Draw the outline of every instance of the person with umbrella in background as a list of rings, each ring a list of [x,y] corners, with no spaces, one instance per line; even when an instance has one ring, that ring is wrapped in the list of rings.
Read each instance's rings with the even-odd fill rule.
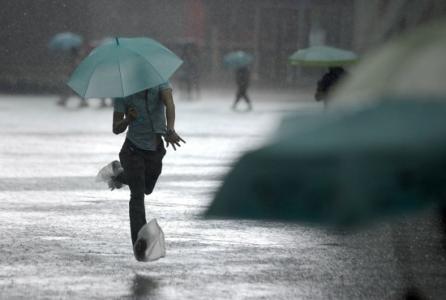
[[[323,101],[325,108],[326,106],[329,95],[333,88],[347,73],[344,68],[344,66],[356,63],[358,60],[357,54],[351,51],[323,45],[318,46],[314,46],[307,48],[300,49],[292,54],[288,59],[290,64],[294,66],[311,67],[315,68],[328,67],[328,72],[326,72],[318,82],[317,85],[315,96],[316,101]]]
[[[110,97],[114,98],[113,133],[118,134],[127,131],[126,138],[119,154],[120,161],[113,161],[99,171],[97,179],[107,182],[110,189],[121,188],[125,183],[130,189],[129,211],[131,236],[135,258],[139,261],[145,261],[149,242],[142,238],[138,238],[141,229],[147,224],[145,211],[144,196],[152,193],[162,169],[162,160],[166,152],[162,138],[163,136],[167,146],[171,145],[174,150],[180,146],[180,142],[185,142],[175,131],[175,107],[172,95],[172,89],[168,80],[183,62],[175,54],[156,41],[148,38],[116,38],[114,43],[107,43],[94,49],[84,60],[73,73],[68,83],[70,87],[83,97],[92,97],[101,98]]]
[[[249,86],[250,80],[250,70],[245,65],[244,67],[238,68],[235,72],[236,81],[237,87],[236,97],[234,102],[232,106],[233,109],[236,109],[236,107],[239,101],[243,98],[248,106],[248,110],[252,110],[252,105],[250,99],[247,94],[247,90]]]
[[[237,87],[236,95],[235,100],[232,106],[232,109],[236,109],[238,102],[243,98],[247,104],[248,110],[252,110],[252,106],[251,101],[247,94],[247,90],[249,86],[250,82],[250,71],[249,66],[253,60],[253,56],[250,54],[243,51],[235,51],[227,54],[224,58],[224,64],[229,68],[235,69],[235,80]]]
[[[64,89],[60,91],[59,97],[56,103],[60,106],[64,107],[67,105],[68,99],[72,96],[72,92],[65,88]],[[70,49],[69,54],[70,68],[76,66],[79,61],[78,62],[79,53],[79,49],[74,47]],[[82,101],[85,102],[85,100]]]
[[[181,57],[184,62],[181,72],[179,77],[180,81],[184,86],[186,90],[188,100],[192,100],[194,98],[193,94],[195,90],[195,98],[198,99],[200,95],[200,65],[199,67],[200,60],[198,47],[194,42],[189,42],[182,46],[182,53]]]
[[[82,58],[84,54],[83,43],[83,39],[80,35],[70,32],[64,32],[56,34],[52,37],[47,47],[52,51],[67,54],[67,58],[69,61],[69,65],[70,69],[74,69],[78,65]],[[57,105],[66,107],[68,99],[72,96],[72,92],[64,88],[60,93]],[[85,99],[81,98],[79,107],[86,107],[89,105]]]

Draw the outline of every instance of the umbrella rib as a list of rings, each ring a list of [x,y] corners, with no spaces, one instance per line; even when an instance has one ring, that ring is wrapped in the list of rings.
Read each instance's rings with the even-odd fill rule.
[[[118,67],[120,79],[122,92],[122,95],[125,95],[124,90],[125,90],[124,88],[124,84],[121,71],[121,63],[120,65],[119,53],[117,57],[118,63]]]
[[[142,57],[146,63],[148,63],[155,71],[158,75],[158,76],[164,80],[166,80],[163,77],[154,66],[154,65],[147,60],[144,56],[130,48],[126,47],[126,49],[127,49],[131,52],[137,55],[138,56]]]
[[[90,89],[91,81],[92,78],[98,69],[97,66],[89,75],[87,88],[85,89],[84,98],[86,98],[87,93],[88,95],[88,90]],[[102,59],[97,65],[98,66],[105,62],[107,62],[107,60],[106,59]]]

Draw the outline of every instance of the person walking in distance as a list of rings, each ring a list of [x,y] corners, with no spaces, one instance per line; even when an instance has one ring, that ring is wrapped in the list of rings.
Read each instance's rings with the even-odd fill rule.
[[[181,146],[180,142],[186,143],[175,131],[175,107],[170,84],[166,82],[160,85],[123,98],[113,98],[114,103],[113,126],[113,133],[120,134],[127,130],[126,137],[119,155],[120,161],[113,161],[99,171],[98,178],[107,182],[110,189],[120,188],[124,185],[128,185],[130,190],[129,212],[131,237],[135,258],[140,261],[144,259],[144,254],[147,247],[147,241],[138,238],[138,231],[147,223],[146,219],[144,197],[151,194],[162,170],[162,160],[166,152],[164,140],[168,148],[170,144],[174,150]]]
[[[252,105],[250,99],[247,94],[247,90],[249,86],[250,82],[250,71],[248,67],[244,66],[236,69],[235,73],[237,88],[236,97],[231,109],[235,110],[239,101],[243,98],[246,102],[248,107],[248,111],[252,109]]]
[[[82,58],[85,54],[83,49],[78,47],[72,47],[69,52],[69,56],[68,58],[70,61],[70,69],[74,69],[80,62]],[[66,78],[65,77],[63,81],[64,83],[64,87],[60,93],[56,104],[65,108],[70,97],[74,95],[71,89],[67,88],[65,85]],[[88,107],[88,104],[86,99],[82,98],[80,98],[80,101],[79,108]]]
[[[189,43],[183,46],[183,54],[182,52],[183,65],[180,71],[180,75],[179,77],[180,81],[185,88],[186,92],[186,98],[189,100],[198,99],[200,96],[200,60],[198,48],[196,44],[193,43]]]

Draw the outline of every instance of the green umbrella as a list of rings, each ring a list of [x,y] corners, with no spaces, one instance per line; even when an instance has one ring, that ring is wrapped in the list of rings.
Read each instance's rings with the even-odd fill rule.
[[[253,62],[254,58],[254,56],[253,55],[243,51],[236,51],[228,53],[224,57],[224,65],[229,68],[239,68],[244,67],[249,65]]]
[[[352,69],[350,78],[340,85],[333,95],[331,103],[359,103],[379,99],[384,96],[392,95],[401,97],[418,95],[420,99],[428,99],[432,96],[439,97],[446,95],[446,61],[445,57],[446,49],[446,21],[437,21],[408,33],[390,42],[366,56]]]
[[[288,60],[291,65],[295,65],[315,67],[328,67],[341,66],[350,64],[354,63],[358,60],[358,56],[353,52],[332,47],[326,46],[315,46],[307,48],[298,50],[290,56]]]
[[[342,114],[337,112],[305,120],[300,116],[287,119],[279,131],[280,137],[269,145],[244,155],[229,172],[206,214],[211,217],[243,218],[285,220],[325,225],[353,225],[363,223],[395,214],[409,212],[444,201],[444,184],[446,177],[446,103],[435,101],[423,103],[417,101],[384,99],[380,103],[361,110]]]
[[[67,84],[77,93],[84,98],[91,98],[124,97],[133,94],[142,90],[156,86],[167,81],[172,74],[178,69],[182,62],[174,53],[153,39],[147,38],[116,38],[114,43],[107,43],[94,49],[79,65],[74,71]]]

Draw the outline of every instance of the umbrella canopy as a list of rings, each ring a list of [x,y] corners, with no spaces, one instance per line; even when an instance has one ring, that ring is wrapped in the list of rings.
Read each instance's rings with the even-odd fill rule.
[[[350,64],[354,63],[358,60],[358,56],[353,52],[332,47],[326,46],[315,46],[307,48],[298,50],[289,57],[289,62],[291,65],[295,65],[315,67],[330,67],[341,66]]]
[[[285,220],[325,225],[357,225],[387,216],[416,210],[444,200],[444,185],[446,174],[446,104],[441,101],[422,103],[418,101],[384,99],[379,104],[343,115],[334,113],[303,121],[301,116],[287,119],[279,131],[281,135],[275,142],[256,151],[248,153],[241,158],[227,176],[206,213],[208,217],[220,217]]]
[[[78,48],[82,45],[83,39],[80,35],[70,32],[62,32],[64,33],[59,33],[52,37],[48,45],[48,47],[52,50],[58,50],[67,51]]]
[[[233,69],[244,67],[249,65],[253,62],[254,58],[254,56],[253,55],[243,51],[235,51],[229,53],[224,56],[224,60],[223,61],[225,66],[229,68],[235,68]]]
[[[125,97],[138,92],[158,85],[167,81],[182,63],[181,59],[168,49],[153,39],[141,37],[142,38],[116,38],[114,43],[106,43],[94,49],[79,65],[74,71],[69,79],[68,84],[76,93],[85,98]]]
[[[421,100],[433,97],[441,97],[446,95],[446,61],[445,57],[446,49],[446,21],[440,21],[418,29],[392,41],[367,56],[352,70],[350,78],[343,83],[332,95],[332,103],[358,103],[377,100],[385,96],[392,96],[403,97],[416,95]]]

